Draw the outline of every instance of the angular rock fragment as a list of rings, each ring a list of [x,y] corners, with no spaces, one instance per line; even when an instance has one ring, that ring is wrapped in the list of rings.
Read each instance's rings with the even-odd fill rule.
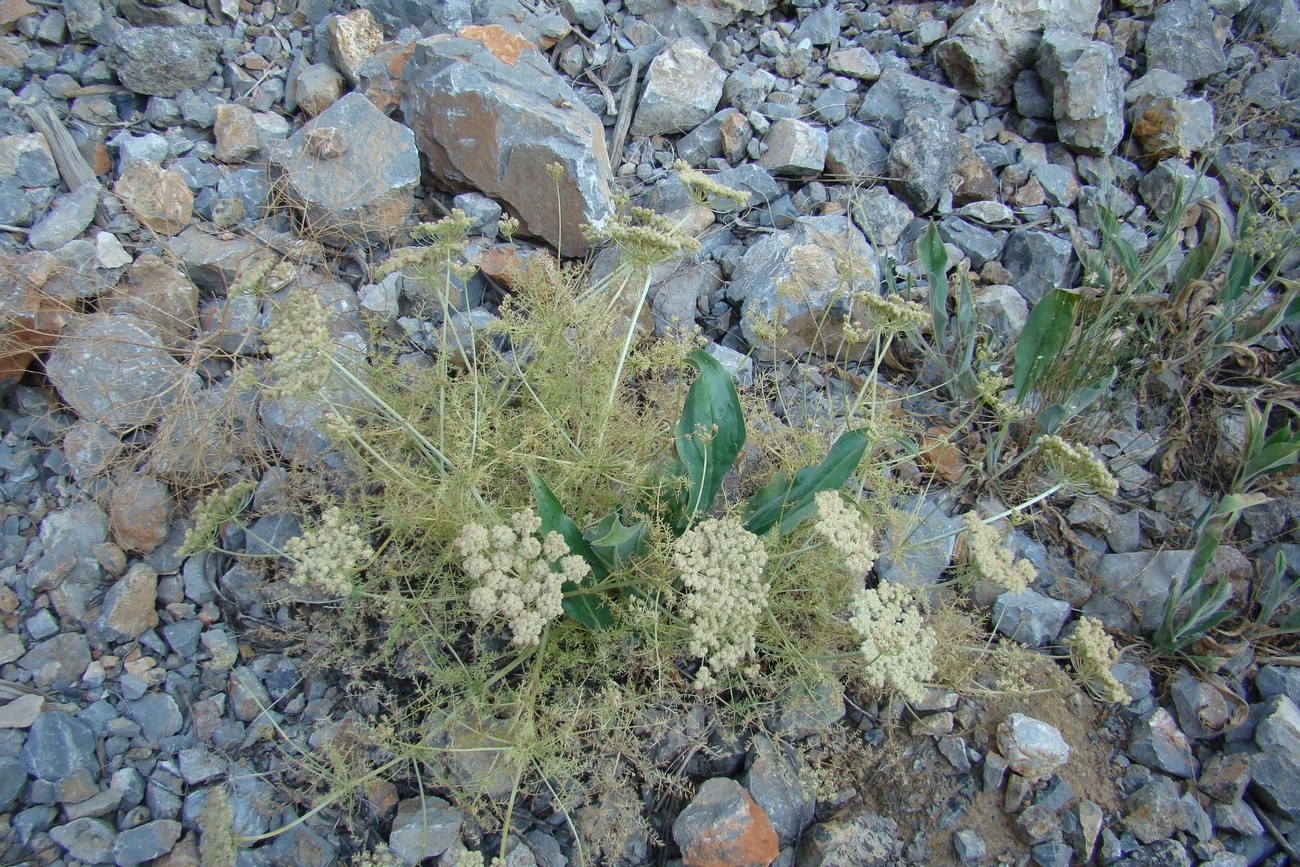
[[[1051,31],[1044,35],[1039,50],[1037,70],[1047,96],[1052,101],[1059,139],[1074,150],[1095,155],[1108,155],[1117,147],[1124,134],[1123,93],[1124,83],[1115,52],[1111,46],[1064,31]]]
[[[630,131],[633,136],[646,136],[679,132],[689,132],[713,114],[722,95],[726,74],[696,43],[688,39],[672,41],[651,63]]]
[[[612,213],[609,159],[606,151],[603,124],[533,46],[492,25],[475,31],[464,28],[457,37],[437,36],[417,42],[413,57],[405,66],[402,110],[437,180],[458,189],[471,188],[502,201],[520,219],[522,232],[544,238],[566,255],[580,255],[590,244],[582,230],[584,225],[600,226]],[[564,172],[554,181],[547,167],[558,162]]]
[[[160,97],[174,97],[187,88],[200,89],[216,71],[216,59],[222,43],[211,29],[203,26],[182,26],[178,27],[146,27],[128,28],[119,33],[108,52],[108,62],[124,86],[137,93]]]
[[[327,243],[342,246],[359,241],[373,242],[386,238],[403,225],[414,203],[413,193],[420,176],[419,156],[412,131],[385,116],[361,94],[351,93],[336,102],[276,150],[271,159],[281,173],[280,181],[288,198],[301,208],[314,236]]]
[[[1097,0],[980,0],[964,11],[948,32],[948,38],[935,49],[936,58],[956,88],[968,96],[998,104],[1009,103],[1018,73],[1033,64],[1042,34],[1047,30],[1059,29],[1080,35],[1090,34],[1095,28],[1100,8]]]
[[[193,213],[194,194],[180,174],[145,161],[137,161],[130,164],[114,184],[113,191],[146,227],[160,234],[170,236],[178,234],[188,226]]]
[[[197,375],[188,372],[169,355],[148,324],[134,317],[90,313],[70,324],[51,350],[45,370],[61,396],[82,418],[99,421],[116,431],[153,423],[167,406],[176,401],[184,388],[198,388]]]

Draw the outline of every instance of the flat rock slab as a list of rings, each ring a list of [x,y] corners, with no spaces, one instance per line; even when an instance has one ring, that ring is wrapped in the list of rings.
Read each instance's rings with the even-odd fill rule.
[[[567,256],[581,255],[590,244],[582,229],[585,225],[601,225],[613,212],[610,188],[611,176],[603,126],[533,45],[495,26],[462,29],[457,36],[437,36],[419,41],[404,71],[402,111],[439,182],[455,188],[472,188],[504,202],[521,223],[521,232],[543,238]],[[564,170],[557,182],[547,168],[557,162]]]
[[[216,59],[222,42],[211,29],[201,26],[127,28],[120,33],[108,52],[108,62],[124,86],[137,93],[168,98],[176,97],[183,89],[202,87],[216,70]]]

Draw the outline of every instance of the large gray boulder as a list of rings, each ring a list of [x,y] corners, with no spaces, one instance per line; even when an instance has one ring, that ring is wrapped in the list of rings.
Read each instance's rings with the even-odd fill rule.
[[[414,203],[413,192],[420,179],[420,163],[414,135],[409,129],[385,116],[363,95],[355,92],[341,98],[273,152],[272,160],[281,173],[285,193],[302,209],[315,237],[325,242],[341,246],[358,241],[375,241],[385,239],[402,226]]]
[[[69,325],[52,348],[45,370],[62,399],[84,419],[97,421],[116,431],[151,424],[188,389],[195,390],[199,387],[197,374],[189,373],[170,356],[152,324],[133,316],[89,314]]]
[[[203,26],[190,25],[178,27],[141,27],[123,29],[110,46],[107,57],[108,63],[124,86],[136,93],[169,98],[175,97],[184,89],[202,87],[216,70],[216,60],[222,42],[211,29]]]
[[[689,132],[710,117],[719,103],[727,74],[694,42],[688,39],[680,39],[671,43],[651,62],[647,78],[630,130],[634,136],[648,136],[668,133]]]
[[[452,188],[472,188],[502,201],[521,222],[521,232],[543,238],[568,256],[581,255],[590,244],[581,227],[602,224],[613,212],[610,189],[611,173],[602,124],[533,45],[494,26],[461,30],[462,36],[435,36],[418,42],[403,74],[402,111],[437,180]],[[558,162],[564,170],[558,182],[552,179],[547,167]]]
[[[1113,152],[1123,138],[1124,130],[1123,94],[1124,82],[1115,52],[1111,46],[1056,29],[1045,34],[1040,45],[1037,70],[1046,94],[1051,101],[1060,141],[1078,152],[1096,155],[1107,155]]]
[[[788,231],[765,235],[747,250],[737,267],[727,291],[730,298],[743,302],[741,329],[745,340],[767,358],[778,349],[798,355],[807,352],[834,358],[860,357],[867,347],[861,344],[846,345],[843,332],[850,309],[850,295],[855,292],[877,292],[881,276],[874,252],[861,233],[843,216],[799,218]],[[853,264],[851,279],[844,281],[836,262]],[[855,322],[860,331],[864,323]]]
[[[1090,34],[1095,28],[1100,8],[1100,0],[980,0],[965,11],[948,32],[948,38],[936,48],[937,60],[957,89],[968,96],[997,104],[1010,103],[1014,83],[1019,72],[1033,64],[1042,34],[1048,29],[1058,29],[1081,35]]]

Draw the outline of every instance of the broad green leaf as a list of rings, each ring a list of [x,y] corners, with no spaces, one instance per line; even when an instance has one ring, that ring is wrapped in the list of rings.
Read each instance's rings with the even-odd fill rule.
[[[1071,290],[1056,289],[1046,295],[1032,310],[1016,344],[1013,380],[1019,404],[1023,402],[1042,374],[1063,348],[1073,329],[1079,295]]]
[[[917,252],[918,260],[927,271],[929,282],[929,299],[935,348],[941,352],[946,350],[949,290],[947,276],[947,253],[935,223],[931,222],[926,232],[917,242]]]
[[[1290,364],[1280,373],[1275,377],[1278,381],[1295,383],[1300,381],[1300,358]]]
[[[694,350],[688,360],[700,372],[687,394],[682,413],[676,425],[676,450],[690,484],[682,516],[687,527],[710,508],[719,491],[724,477],[738,456],[746,438],[742,409],[731,376],[714,358],[700,350]]]
[[[584,536],[594,553],[611,572],[621,569],[625,564],[641,551],[647,528],[645,522],[638,520],[630,526],[623,525],[617,513],[611,513],[603,518],[595,525],[587,530]]]
[[[769,484],[754,494],[745,505],[745,528],[760,537],[775,526],[781,535],[790,532],[803,520],[812,514],[810,508],[817,493],[827,490],[837,490],[844,485],[856,470],[867,447],[867,438],[862,431],[847,431],[838,438],[821,464],[803,468],[796,472],[792,480],[781,474],[775,475]]]
[[[543,533],[556,532],[566,541],[571,552],[583,558],[591,568],[591,573],[582,584],[587,587],[608,577],[608,571],[602,561],[595,554],[576,523],[566,515],[560,502],[545,480],[535,472],[529,469],[527,476],[542,524],[541,529]],[[594,594],[566,596],[562,605],[567,615],[593,630],[602,631],[611,627],[613,623],[607,600]],[[567,593],[580,589],[572,582],[565,582],[563,589]]]

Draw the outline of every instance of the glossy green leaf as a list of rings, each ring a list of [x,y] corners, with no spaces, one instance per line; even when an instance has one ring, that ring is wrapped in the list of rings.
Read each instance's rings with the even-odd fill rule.
[[[629,526],[623,525],[617,513],[611,513],[603,518],[584,533],[584,537],[588,542],[593,552],[611,573],[624,567],[631,559],[641,552],[647,530],[646,524],[639,520]]]
[[[709,509],[720,490],[723,478],[738,456],[746,438],[742,409],[731,376],[714,358],[700,350],[694,350],[687,360],[700,372],[687,395],[681,415],[676,426],[676,451],[690,483],[681,515],[683,527],[688,526]]]
[[[1027,395],[1036,385],[1038,380],[1065,345],[1074,327],[1075,314],[1079,296],[1071,290],[1056,289],[1046,295],[1034,308],[1027,320],[1016,345],[1013,382],[1018,402],[1023,403]]]
[[[781,535],[789,533],[802,521],[813,514],[812,507],[815,495],[821,491],[838,489],[846,483],[856,470],[867,447],[867,438],[862,431],[847,431],[837,439],[822,462],[815,466],[806,467],[796,472],[792,480],[782,474],[777,474],[771,481],[748,500],[745,507],[745,527],[751,532],[761,536],[776,526]]]
[[[587,586],[603,580],[608,576],[608,570],[592,549],[577,524],[565,514],[562,505],[545,480],[535,472],[529,469],[527,476],[542,524],[541,529],[543,534],[554,531],[564,538],[571,552],[583,558],[593,570],[581,586]],[[607,598],[594,594],[565,596],[563,606],[566,614],[591,629],[599,631],[609,629],[613,624]],[[570,593],[580,588],[572,582],[564,582],[563,591]]]

